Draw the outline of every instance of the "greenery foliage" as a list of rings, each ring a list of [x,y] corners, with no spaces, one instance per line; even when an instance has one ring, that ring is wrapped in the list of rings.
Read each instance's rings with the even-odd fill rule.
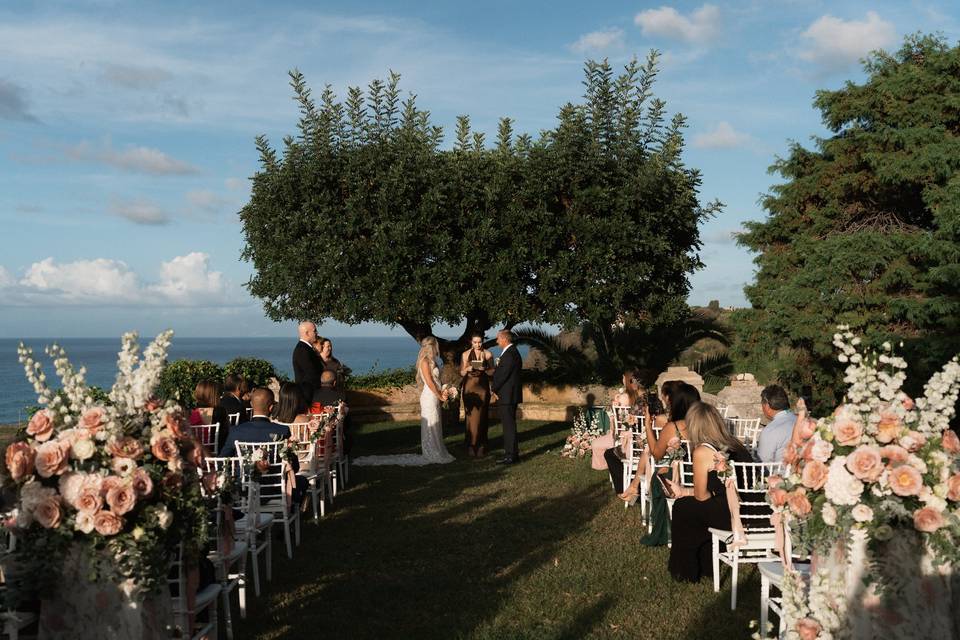
[[[380,372],[372,372],[356,376],[350,375],[346,381],[347,388],[352,389],[378,389],[401,388],[407,385],[415,383],[415,370],[413,366],[406,368],[400,368],[392,369]]]
[[[223,369],[225,375],[238,374],[246,380],[250,381],[254,387],[264,387],[268,385],[272,378],[279,378],[274,366],[267,360],[250,357],[237,357],[227,363]]]
[[[872,344],[904,341],[903,354],[910,363],[913,381],[927,380],[931,370],[960,350],[960,117],[960,47],[950,47],[941,37],[911,36],[896,54],[875,53],[864,63],[868,78],[862,85],[849,82],[839,91],[818,91],[815,102],[833,136],[816,140],[814,150],[794,144],[788,156],[777,161],[771,169],[786,179],[762,200],[769,217],[763,222],[748,223],[739,243],[758,253],[756,281],[745,290],[753,308],[739,312],[734,319],[738,333],[736,356],[749,364],[775,363],[781,381],[796,390],[809,384],[816,398],[832,407],[842,390],[842,367],[834,358],[831,338],[836,324],[846,324]]]
[[[440,343],[448,358],[462,350],[471,331],[530,322],[572,327],[586,322],[603,327],[630,316],[657,324],[683,317],[690,273],[700,267],[698,224],[720,206],[699,204],[700,173],[682,164],[684,116],[667,117],[665,103],[652,95],[658,56],[653,51],[644,65],[632,60],[618,77],[606,61],[586,63],[584,102],[561,107],[556,126],[534,137],[514,134],[512,120],[503,118],[492,146],[460,116],[452,150],[441,150],[443,132],[416,103],[414,95],[402,99],[398,75],[349,89],[343,103],[327,85],[316,102],[301,72],[291,72],[292,85],[301,113],[298,135],[285,137],[281,156],[262,135],[257,141],[261,165],[253,180],[251,199],[240,213],[246,244],[243,255],[256,269],[248,285],[272,319],[331,319],[351,324],[369,320],[402,327],[417,340],[431,333],[434,323],[466,324],[463,337]]]
[[[194,408],[193,392],[197,384],[204,380],[210,380],[222,383],[225,376],[223,368],[212,361],[180,359],[169,363],[163,370],[158,387],[158,392],[162,399],[171,399],[176,401],[186,408]]]

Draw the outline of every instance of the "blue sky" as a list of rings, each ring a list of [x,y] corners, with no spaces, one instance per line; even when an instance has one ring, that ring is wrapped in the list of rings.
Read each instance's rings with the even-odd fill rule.
[[[560,104],[580,98],[583,60],[604,57],[619,65],[656,47],[664,53],[656,94],[688,118],[686,162],[703,170],[702,200],[723,200],[725,211],[703,227],[705,269],[694,275],[690,303],[745,304],[741,287],[752,278],[752,256],[732,242],[743,221],[764,217],[756,201],[777,179],[766,170],[792,139],[806,144],[825,130],[811,105],[815,90],[863,79],[858,59],[873,48],[895,49],[907,33],[940,31],[953,43],[960,37],[960,13],[951,2],[830,2],[780,0],[728,2],[499,2],[465,3],[183,2],[102,2],[6,2],[0,9],[0,221],[0,337],[111,336],[133,327],[149,334],[170,326],[184,336],[291,335],[291,323],[272,324],[242,287],[252,268],[238,258],[243,244],[236,213],[248,197],[248,178],[257,168],[253,138],[262,132],[276,142],[293,131],[298,116],[287,82],[287,70],[301,68],[316,91],[328,82],[343,96],[348,85],[364,85],[394,69],[451,140],[456,115],[465,114],[491,139],[499,116],[513,117],[518,130],[534,133],[552,125]],[[390,333],[382,326],[343,327],[330,323],[322,330],[331,335],[374,335]]]

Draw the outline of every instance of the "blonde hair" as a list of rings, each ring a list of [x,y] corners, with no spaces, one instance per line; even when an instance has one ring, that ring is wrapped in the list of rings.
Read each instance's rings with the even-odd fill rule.
[[[690,451],[695,450],[700,444],[710,444],[718,450],[724,450],[731,451],[744,449],[743,444],[729,432],[725,422],[716,408],[702,401],[694,403],[688,408],[685,419],[686,428],[690,444]]]
[[[437,340],[434,336],[427,336],[420,341],[421,347],[418,354],[416,362],[416,380],[419,386],[426,384],[422,377],[421,368],[421,361],[425,360],[432,361],[439,355],[439,344]]]

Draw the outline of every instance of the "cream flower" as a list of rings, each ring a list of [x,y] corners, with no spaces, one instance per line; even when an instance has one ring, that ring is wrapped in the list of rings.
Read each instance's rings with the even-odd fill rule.
[[[857,505],[852,509],[851,514],[855,521],[862,523],[873,521],[874,516],[874,511],[868,506],[862,503]]]
[[[92,440],[83,438],[84,439],[78,439],[71,445],[71,453],[74,458],[81,461],[91,458],[96,453],[96,445]]]
[[[829,526],[836,526],[837,513],[835,508],[829,502],[825,502],[822,507],[821,512],[821,516],[825,524]]]
[[[830,464],[828,477],[825,486],[825,493],[828,500],[837,505],[854,505],[858,503],[863,492],[864,484],[845,469],[846,457],[841,456],[834,459]]]

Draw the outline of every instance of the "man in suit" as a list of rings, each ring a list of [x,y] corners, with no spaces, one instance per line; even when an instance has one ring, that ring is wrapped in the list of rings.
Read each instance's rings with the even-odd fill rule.
[[[502,352],[493,375],[492,386],[493,398],[497,404],[502,425],[505,456],[497,464],[512,464],[519,461],[519,455],[516,420],[517,407],[522,401],[522,388],[521,381],[522,359],[514,343],[514,336],[508,329],[497,332],[496,341]]]
[[[299,340],[293,352],[292,359],[295,383],[300,387],[304,397],[308,403],[312,403],[314,399],[314,392],[320,388],[321,380],[321,374],[324,368],[323,361],[312,345],[317,341],[316,327],[313,322],[305,321],[300,323],[298,330]]]
[[[229,374],[226,378],[224,384],[224,392],[219,401],[219,405],[229,417],[230,414],[239,414],[235,425],[247,421],[247,416],[244,405],[240,397],[240,386],[243,378],[237,374]],[[231,425],[226,425],[227,429],[232,428]]]

